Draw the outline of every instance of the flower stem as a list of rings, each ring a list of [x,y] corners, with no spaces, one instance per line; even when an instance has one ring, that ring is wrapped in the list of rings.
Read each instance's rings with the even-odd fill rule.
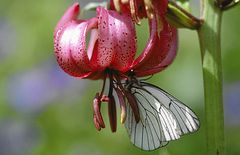
[[[223,107],[222,84],[222,72],[220,35],[221,31],[221,23],[222,13],[220,9],[215,6],[214,0],[203,0],[203,4],[204,8],[202,8],[203,17],[204,23],[198,31],[199,36],[202,59],[203,76],[204,84],[205,106],[206,131],[207,149],[207,155],[225,155],[224,129],[224,118]]]

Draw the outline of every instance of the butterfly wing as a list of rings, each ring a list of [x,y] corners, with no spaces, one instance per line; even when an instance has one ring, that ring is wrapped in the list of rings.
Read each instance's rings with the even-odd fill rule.
[[[168,141],[174,140],[180,138],[181,135],[189,133],[196,131],[199,127],[199,121],[197,117],[192,110],[181,102],[165,91],[158,87],[148,83],[144,82],[139,82],[139,84],[134,84],[129,88],[131,92],[135,97],[137,101],[140,114],[140,122],[136,123],[134,116],[129,104],[127,104],[127,116],[125,126],[130,137],[132,143],[136,146],[143,150],[154,150],[160,147],[167,145]]]

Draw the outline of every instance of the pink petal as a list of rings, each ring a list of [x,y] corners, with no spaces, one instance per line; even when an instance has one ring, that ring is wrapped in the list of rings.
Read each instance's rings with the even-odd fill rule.
[[[78,22],[75,18],[77,17],[76,11],[78,14],[79,10],[79,5],[75,4],[68,9],[58,24],[55,30],[54,35],[54,46],[55,54],[57,58],[57,60],[61,68],[67,73],[73,76],[79,77],[81,78],[85,78],[90,75],[92,71],[90,65],[89,66],[89,61],[86,50],[85,39],[87,31],[95,26],[96,26],[97,21],[98,20],[93,18],[93,19],[86,21],[82,21],[78,20]]]
[[[149,22],[150,36],[147,43],[145,48],[141,54],[141,55],[138,56],[137,59],[134,60],[132,67],[132,69],[136,69],[144,65],[143,64],[143,63],[147,63],[146,62],[151,55],[155,45],[157,41],[158,40],[159,40],[157,32],[157,24],[156,19],[155,21],[154,19]]]
[[[129,70],[130,66],[132,63],[134,59],[134,57],[136,53],[136,38],[135,25],[134,25],[130,16],[130,15],[125,14],[119,15],[117,12],[113,11],[109,11],[110,16],[114,19],[114,26],[110,27],[111,30],[115,32],[115,49],[114,47],[115,52],[115,56],[113,61],[111,65],[111,67],[117,70],[124,72],[128,70]]]
[[[150,34],[150,38],[146,47],[143,52],[134,62],[132,66],[137,76],[144,76],[153,74],[159,72],[165,68],[172,63],[173,59],[175,58],[177,47],[177,33],[176,29],[170,26],[165,20],[165,19],[162,20],[163,26],[163,28],[160,34],[160,38],[158,35],[157,28],[157,21],[153,18],[150,22],[150,29],[151,33]]]
[[[99,35],[98,40],[95,44],[95,47],[92,54],[91,63],[95,65],[95,68],[100,68],[103,70],[108,67],[120,71],[124,71],[128,70],[130,65],[133,61],[136,50],[135,31],[134,25],[130,17],[125,14],[121,15],[114,11],[108,11],[101,7],[97,8],[98,16],[98,33]]]
[[[57,30],[57,29],[61,28],[64,24],[73,20],[77,20],[76,19],[78,15],[80,10],[80,6],[79,3],[75,2],[77,3],[74,3],[71,7],[70,6],[61,18],[58,23],[55,29],[56,32]]]
[[[94,28],[96,28],[97,24],[97,20],[96,18],[92,18],[92,19],[85,21],[80,22],[79,20],[76,24],[76,26],[73,21],[70,25],[73,25],[70,27],[69,25],[69,34],[67,34],[69,37],[67,41],[69,42],[69,46],[68,47],[71,53],[72,57],[75,62],[77,66],[83,70],[85,70],[89,71],[91,67],[89,60],[89,59],[86,48],[86,36],[88,31]]]
[[[171,64],[175,57],[177,53],[178,45],[178,36],[177,29],[173,27],[170,26],[171,31],[170,29],[171,32],[172,30],[172,37],[169,44],[170,46],[169,51],[168,51],[166,56],[163,60],[159,65],[163,67],[166,67]]]
[[[98,30],[97,29],[93,29],[92,31],[91,29],[91,33],[88,47],[87,52],[87,53],[89,60],[92,58],[93,52],[95,45],[96,41],[97,43],[98,35]]]
[[[115,53],[114,48],[113,50],[115,40],[114,39],[114,32],[109,29],[109,25],[112,24],[110,20],[109,22],[109,16],[108,11],[101,7],[99,7],[97,8],[98,26],[98,39],[95,45],[95,47],[93,51],[91,59],[91,63],[95,69],[102,70],[104,70],[107,66],[108,68],[113,60],[113,58]]]

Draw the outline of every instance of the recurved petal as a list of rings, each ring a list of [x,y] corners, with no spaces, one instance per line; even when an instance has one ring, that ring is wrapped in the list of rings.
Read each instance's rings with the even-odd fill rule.
[[[78,31],[79,27],[84,27],[85,24],[86,26],[86,22],[78,23],[80,22],[74,21],[70,21],[72,22],[66,24],[56,31],[55,35],[54,36],[54,49],[58,64],[65,72],[73,76],[74,76],[82,78],[87,77],[91,72],[89,65],[88,66],[89,62],[87,55],[88,54],[81,49],[78,49],[79,45],[78,41],[80,36],[76,35],[82,32]],[[76,59],[74,55],[77,51],[78,52],[83,55],[82,56],[80,60],[78,62],[74,60],[74,58]]]
[[[144,76],[153,74],[159,72],[165,68],[172,63],[172,62],[175,57],[177,49],[177,30],[169,25],[165,20],[163,17],[161,21],[163,26],[159,37],[157,29],[157,21],[154,17],[150,22],[150,29],[151,33],[150,34],[150,38],[146,47],[142,54],[134,61],[132,68],[135,72],[137,76]]]
[[[89,71],[91,67],[88,55],[89,51],[89,49],[87,53],[86,40],[86,38],[88,31],[97,27],[97,18],[92,18],[92,19],[85,21],[77,21],[76,24],[76,26],[74,22],[73,21],[70,28],[69,26],[69,33],[68,31],[66,35],[68,35],[70,36],[67,41],[69,42],[69,46],[68,47],[71,53],[71,55],[77,66],[82,69],[85,70]],[[88,44],[93,44],[95,43],[90,41],[90,43]],[[89,47],[93,46],[91,45],[89,45]]]
[[[68,9],[58,24],[55,30],[54,35],[54,46],[55,54],[57,58],[57,60],[61,68],[67,73],[73,76],[84,78],[88,77],[88,75],[93,73],[92,72],[91,67],[89,63],[89,60],[86,49],[86,34],[90,29],[95,28],[96,28],[97,24],[97,19],[95,18],[86,21],[80,20],[76,20],[75,18],[77,17],[77,13],[79,13],[79,5],[76,3]]]
[[[142,65],[143,67],[144,62],[145,64],[147,60],[148,60],[151,55],[153,50],[156,43],[159,38],[158,39],[157,28],[157,22],[154,17],[154,19],[153,20],[149,20],[149,27],[150,35],[146,45],[143,51],[134,61],[132,65],[132,69],[137,70],[135,69],[141,68]]]
[[[75,2],[77,3],[75,3],[67,9],[67,10],[61,18],[58,23],[55,29],[55,31],[61,27],[66,23],[76,19],[78,15],[80,10],[80,6],[79,3]]]
[[[97,8],[98,26],[98,39],[95,45],[92,55],[91,60],[91,64],[93,64],[95,68],[104,70],[107,67],[115,69],[120,71],[124,71],[128,70],[130,65],[133,61],[136,50],[136,43],[135,39],[136,35],[134,25],[131,19],[131,17],[125,14],[121,14],[121,15],[114,11],[109,11],[101,7]]]
[[[169,45],[170,46],[166,56],[163,60],[159,65],[159,66],[164,68],[165,67],[166,67],[171,64],[175,57],[177,53],[178,45],[178,34],[177,29],[171,26],[169,28],[171,32],[171,36],[170,40]]]

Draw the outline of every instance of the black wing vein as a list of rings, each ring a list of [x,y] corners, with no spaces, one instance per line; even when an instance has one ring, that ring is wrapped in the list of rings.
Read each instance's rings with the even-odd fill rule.
[[[174,140],[180,138],[181,135],[189,133],[196,131],[199,127],[199,121],[197,117],[194,112],[180,101],[165,91],[160,88],[148,83],[142,82],[134,83],[128,88],[137,100],[139,110],[140,114],[140,122],[136,123],[132,110],[127,103],[127,118],[125,124],[127,130],[130,138],[133,144],[143,150],[154,150],[160,147],[162,147],[168,144],[168,141]]]

